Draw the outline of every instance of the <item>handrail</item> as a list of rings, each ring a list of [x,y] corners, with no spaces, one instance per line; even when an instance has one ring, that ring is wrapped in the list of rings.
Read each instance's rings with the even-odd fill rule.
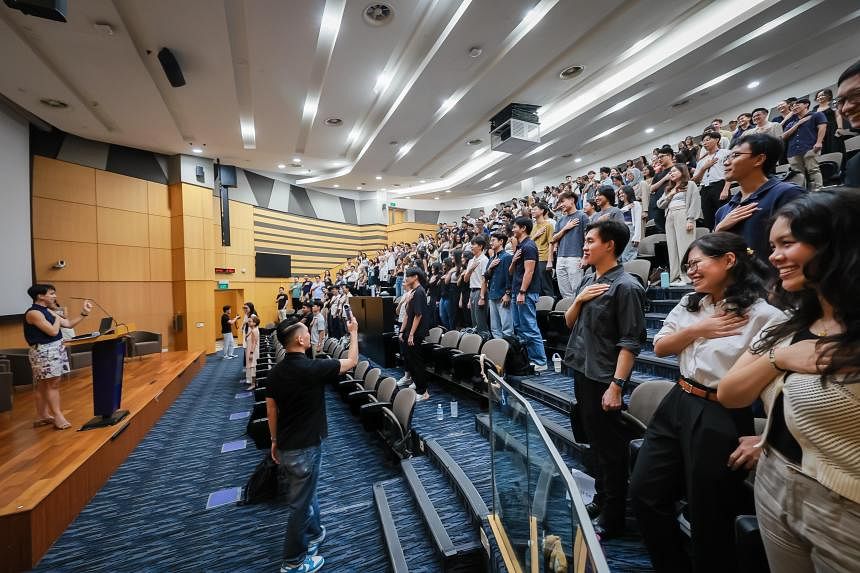
[[[593,564],[597,573],[611,573],[591,522],[574,480],[567,466],[542,424],[539,417],[528,400],[497,374],[487,369],[486,373],[490,379],[490,385],[503,389],[518,400],[525,407],[526,411],[545,446],[557,471],[564,481],[579,520],[579,524],[587,546],[592,550]],[[490,396],[492,401],[492,393],[494,389],[490,387]]]

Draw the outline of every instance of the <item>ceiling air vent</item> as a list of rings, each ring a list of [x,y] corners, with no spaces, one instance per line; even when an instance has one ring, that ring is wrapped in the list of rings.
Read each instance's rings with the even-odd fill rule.
[[[674,109],[678,109],[685,106],[690,103],[690,99],[685,99],[671,104],[671,108]]]
[[[383,3],[372,3],[366,7],[363,13],[363,17],[366,23],[373,26],[382,26],[388,23],[393,18],[393,10],[390,5]]]

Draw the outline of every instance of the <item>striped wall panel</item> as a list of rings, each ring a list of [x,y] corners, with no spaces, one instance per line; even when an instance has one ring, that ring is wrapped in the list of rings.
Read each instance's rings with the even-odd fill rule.
[[[255,207],[253,214],[253,232],[255,252],[291,255],[293,276],[309,274],[316,275],[328,270],[332,270],[346,262],[346,259],[355,257],[359,251],[364,251],[371,255],[387,246],[387,226],[382,224],[370,225],[359,225],[312,218]]]

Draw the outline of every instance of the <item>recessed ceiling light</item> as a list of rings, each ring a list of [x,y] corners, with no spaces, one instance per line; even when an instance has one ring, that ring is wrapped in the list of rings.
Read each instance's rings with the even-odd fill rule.
[[[298,157],[295,157],[292,159],[293,163],[301,163],[302,159]]]
[[[648,134],[652,133],[656,130],[652,127],[650,127],[643,130]]]
[[[404,197],[404,199],[411,199],[411,197],[410,197],[406,196],[408,197]]]
[[[328,126],[330,126],[337,127],[342,125],[344,121],[340,118],[334,117],[330,117],[332,118],[327,118],[324,123]]]
[[[382,176],[379,176],[379,175],[374,178],[377,180],[382,180]]]
[[[384,188],[384,187],[379,190],[383,191],[387,191],[387,188]]]
[[[449,193],[452,191],[450,190],[445,190],[445,193]]]
[[[422,184],[426,183],[426,180],[423,180],[423,179],[418,182]]]
[[[471,48],[470,48],[468,53],[471,58],[477,58],[481,56],[482,54],[482,50],[480,47],[476,46]]]
[[[276,166],[280,169],[285,169],[286,167],[286,165],[282,163],[280,164],[279,164]]]
[[[435,199],[433,200],[438,200],[441,198],[437,196],[433,198]]]
[[[53,108],[57,109],[61,109],[68,108],[68,104],[65,102],[57,99],[47,98],[43,98],[38,101],[44,105]]]
[[[565,80],[573,79],[579,75],[584,71],[584,66],[578,65],[572,65],[560,71],[559,78]]]
[[[339,184],[334,184],[333,187],[335,188],[339,188]]]
[[[203,151],[203,149],[198,147],[196,147],[191,149],[191,151],[196,154],[201,154]]]
[[[476,139],[471,139],[467,141],[467,144],[471,146],[475,146],[479,145],[484,142],[483,141],[483,140],[479,138],[474,138]]]
[[[580,157],[578,157],[574,159],[575,164],[576,163],[580,163],[582,160],[582,158]]]
[[[753,89],[759,86],[761,82],[757,81],[751,81],[747,86],[748,89]]]

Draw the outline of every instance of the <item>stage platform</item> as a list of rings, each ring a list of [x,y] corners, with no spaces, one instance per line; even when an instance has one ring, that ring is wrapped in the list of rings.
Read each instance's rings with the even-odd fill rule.
[[[201,352],[178,351],[125,359],[122,407],[131,413],[116,425],[82,432],[77,430],[93,416],[91,370],[87,368],[73,372],[69,378],[61,383],[61,401],[64,413],[73,427],[60,431],[51,426],[33,427],[35,415],[32,391],[15,392],[13,410],[0,414],[0,571],[18,572],[32,568],[142,439],[202,367],[206,356]]]

